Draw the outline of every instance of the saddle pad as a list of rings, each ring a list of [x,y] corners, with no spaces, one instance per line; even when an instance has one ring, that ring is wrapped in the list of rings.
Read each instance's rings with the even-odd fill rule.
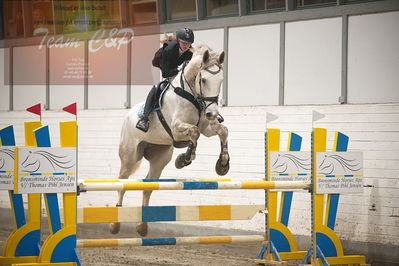
[[[145,103],[143,103],[138,110],[137,113],[138,116],[142,116],[144,113],[144,109]],[[154,108],[150,111],[153,112],[160,110],[160,108],[158,107]]]

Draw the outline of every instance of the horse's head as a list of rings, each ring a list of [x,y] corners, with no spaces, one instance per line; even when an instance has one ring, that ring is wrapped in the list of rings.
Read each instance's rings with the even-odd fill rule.
[[[0,170],[3,170],[3,166],[5,170],[5,167],[9,166],[13,166],[14,158],[14,151],[11,149],[7,149],[5,148],[0,150]]]
[[[189,85],[194,95],[200,102],[203,107],[204,114],[208,120],[214,120],[218,114],[218,99],[223,79],[223,70],[224,52],[219,54],[212,51],[209,47],[202,45],[193,49],[193,54],[192,58],[187,66],[184,74]]]

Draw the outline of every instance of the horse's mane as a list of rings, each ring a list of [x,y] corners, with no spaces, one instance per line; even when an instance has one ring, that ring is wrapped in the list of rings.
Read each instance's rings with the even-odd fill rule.
[[[202,45],[199,45],[194,48],[190,48],[193,53],[192,59],[190,61],[186,67],[185,76],[185,77],[187,81],[190,85],[194,84],[197,74],[203,69],[210,67],[214,65],[219,65],[217,66],[222,67],[220,63],[218,62],[219,54],[211,49],[210,47],[204,44],[200,44]],[[202,59],[202,58],[207,50],[209,54],[209,58],[206,63],[207,64],[203,64]]]

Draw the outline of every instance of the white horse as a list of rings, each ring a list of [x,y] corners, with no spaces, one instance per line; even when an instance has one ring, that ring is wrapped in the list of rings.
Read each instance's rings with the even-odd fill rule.
[[[173,152],[173,147],[188,147],[187,151],[177,157],[175,164],[177,168],[181,168],[191,163],[195,158],[195,153],[198,137],[202,134],[208,137],[218,135],[221,143],[221,151],[215,168],[218,175],[225,175],[229,169],[229,157],[227,145],[228,130],[224,125],[220,124],[216,118],[218,114],[218,98],[223,77],[223,70],[224,52],[219,54],[214,52],[208,47],[204,45],[193,49],[192,59],[174,79],[161,100],[161,112],[169,130],[165,129],[156,113],[151,113],[149,117],[151,123],[147,134],[136,128],[138,117],[137,113],[140,106],[135,106],[127,115],[123,124],[119,149],[121,164],[119,178],[126,179],[138,168],[143,157],[149,161],[150,166],[146,179],[158,179],[166,165],[170,162]],[[143,222],[136,227],[138,233],[143,236],[147,235],[148,227],[147,223]],[[152,191],[143,191],[142,206],[148,206]],[[110,228],[111,233],[119,233],[120,223],[111,223]],[[123,198],[125,191],[118,191],[119,195],[117,206],[122,206]]]

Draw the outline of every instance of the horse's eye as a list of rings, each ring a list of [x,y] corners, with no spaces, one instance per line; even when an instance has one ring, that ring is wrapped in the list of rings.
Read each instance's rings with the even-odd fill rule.
[[[201,78],[201,83],[204,84],[206,83],[206,80],[203,78]]]

